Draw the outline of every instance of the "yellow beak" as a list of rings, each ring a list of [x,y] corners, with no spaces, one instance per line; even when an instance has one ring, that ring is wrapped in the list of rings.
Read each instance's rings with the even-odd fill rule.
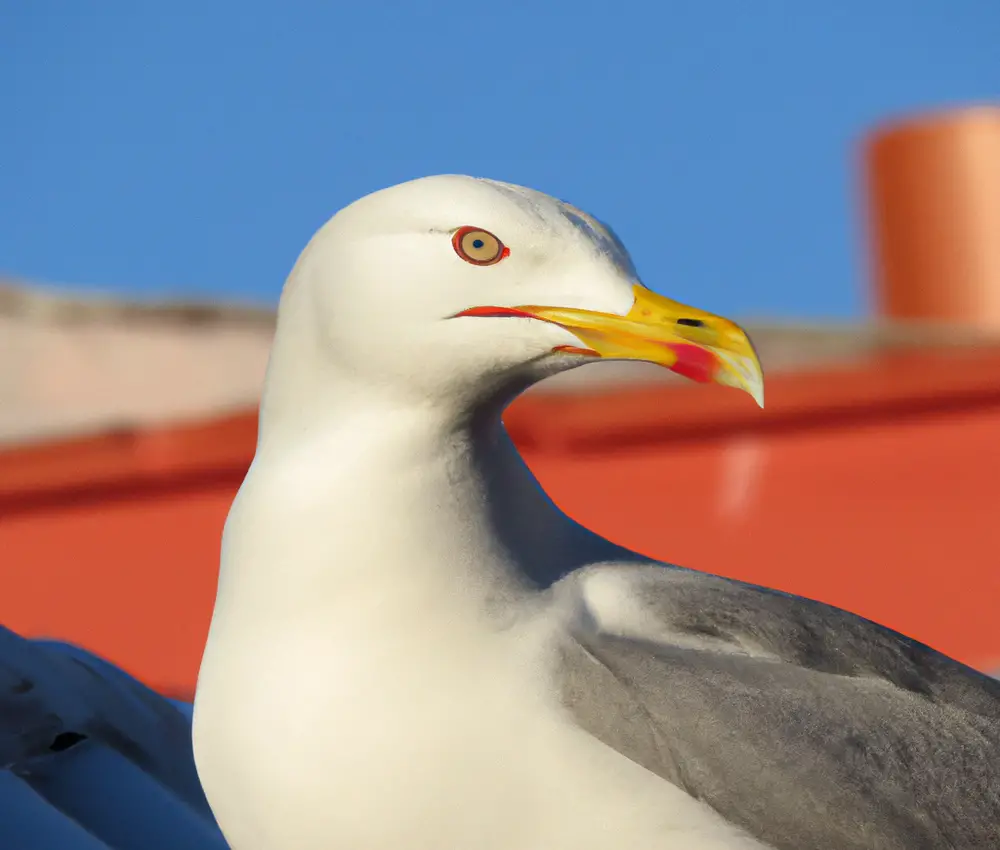
[[[576,309],[527,305],[514,308],[474,308],[458,315],[500,316],[504,315],[538,319],[558,325],[575,335],[586,347],[561,347],[556,350],[596,357],[645,361],[660,365],[698,382],[711,382],[743,389],[763,408],[763,373],[755,350],[746,332],[732,321],[670,300],[636,283],[634,304],[626,315]]]

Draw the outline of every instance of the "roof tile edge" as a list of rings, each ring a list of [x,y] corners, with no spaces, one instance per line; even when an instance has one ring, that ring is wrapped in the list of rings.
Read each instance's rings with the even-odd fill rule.
[[[575,392],[528,394],[514,403],[504,416],[508,430],[520,447],[533,452],[606,452],[644,444],[713,439],[802,428],[837,427],[890,416],[908,416],[1000,406],[1000,346],[985,348],[924,350],[885,355],[867,363],[807,372],[780,374],[768,383],[767,405],[762,412],[744,394],[697,386],[637,386]],[[138,486],[174,486],[209,475],[241,476],[252,459],[256,443],[256,410],[250,409],[220,417],[127,430],[0,450],[0,512],[15,511],[83,495],[130,491]]]

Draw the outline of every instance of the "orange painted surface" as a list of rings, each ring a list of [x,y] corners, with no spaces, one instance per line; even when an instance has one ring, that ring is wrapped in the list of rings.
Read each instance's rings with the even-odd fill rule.
[[[816,429],[803,432],[727,438],[717,442],[670,445],[583,457],[538,456],[531,464],[554,498],[580,521],[608,537],[657,558],[815,598],[844,607],[920,639],[970,663],[991,664],[1000,660],[1000,563],[1000,510],[1000,454],[995,448],[1000,425],[1000,404],[990,410],[921,417],[909,422],[884,421],[853,428]]]
[[[956,322],[1000,331],[1000,111],[1000,105],[953,111],[897,123],[873,134],[865,148],[866,178],[876,293],[881,314],[896,318]]]
[[[799,593],[845,607],[910,634],[974,665],[989,666],[1000,663],[1000,523],[1000,450],[1000,348],[888,357],[863,367],[820,374],[779,376],[768,383],[768,410],[761,412],[743,395],[715,388],[628,389],[605,395],[525,397],[507,413],[508,428],[547,490],[566,511],[608,537],[658,558]],[[191,693],[213,603],[220,533],[227,509],[254,450],[255,418],[249,413],[208,423],[25,448],[0,455],[0,622],[22,633],[71,639],[113,660],[162,691]]]
[[[111,660],[154,687],[171,694],[191,694],[213,604],[221,527],[238,483],[235,474],[227,479],[174,489],[169,486],[104,496],[7,515],[0,522],[0,549],[3,566],[0,603],[0,622],[23,635],[56,637],[77,643]]]

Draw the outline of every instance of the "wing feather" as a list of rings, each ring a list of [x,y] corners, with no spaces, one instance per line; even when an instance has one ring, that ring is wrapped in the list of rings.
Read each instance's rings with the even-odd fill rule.
[[[553,590],[564,598],[570,595],[587,615],[562,650],[560,671],[564,701],[578,723],[600,739],[712,806],[722,815],[780,850],[995,850],[1000,844],[1000,683],[914,640],[844,611],[817,602],[687,570],[659,565],[624,564],[589,567],[561,581]]]

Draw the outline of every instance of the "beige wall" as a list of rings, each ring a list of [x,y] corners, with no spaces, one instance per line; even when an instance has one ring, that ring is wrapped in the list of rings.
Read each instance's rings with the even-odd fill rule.
[[[97,296],[64,295],[42,288],[0,283],[0,445],[165,422],[204,418],[257,404],[275,319],[270,309],[212,304],[141,304]],[[749,325],[766,371],[771,372],[869,358],[886,349],[922,343],[928,334],[867,326]],[[545,383],[541,391],[577,390],[609,383],[662,382],[679,380],[664,370],[640,364],[607,363],[567,373]],[[968,335],[934,332],[935,339],[968,341]]]

